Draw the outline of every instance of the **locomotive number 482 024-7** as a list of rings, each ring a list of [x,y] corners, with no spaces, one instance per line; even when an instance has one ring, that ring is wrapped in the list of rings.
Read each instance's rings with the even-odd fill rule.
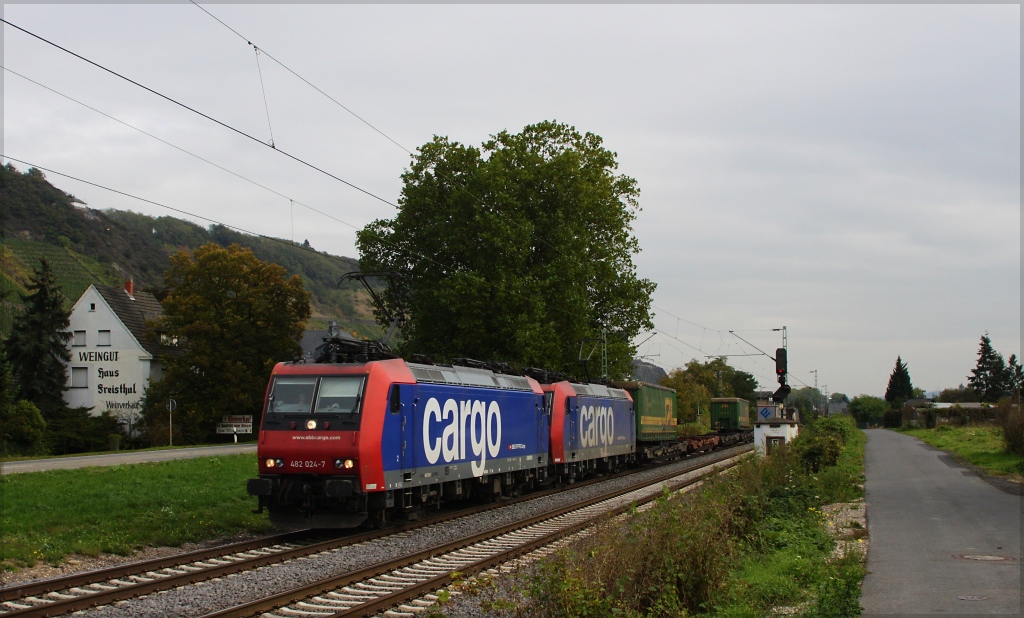
[[[326,461],[306,460],[298,460],[294,461],[291,461],[290,464],[292,468],[318,468],[326,466]]]

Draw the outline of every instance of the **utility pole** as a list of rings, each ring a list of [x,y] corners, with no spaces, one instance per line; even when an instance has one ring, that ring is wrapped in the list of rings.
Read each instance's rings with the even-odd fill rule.
[[[820,392],[818,389],[818,370],[816,369],[811,371],[815,376],[814,381],[815,397],[817,401],[817,406],[820,412],[821,409]]]

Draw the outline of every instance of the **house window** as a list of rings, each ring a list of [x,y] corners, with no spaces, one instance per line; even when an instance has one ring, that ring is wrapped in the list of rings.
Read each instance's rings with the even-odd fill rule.
[[[111,346],[111,341],[110,330],[99,330],[98,333],[98,339],[97,346]]]
[[[86,345],[86,331],[82,330],[80,331],[76,330],[73,334],[73,347],[82,347]]]
[[[88,388],[88,367],[71,367],[71,388]]]
[[[92,312],[94,312],[96,308],[96,304],[94,303],[90,303],[89,311]]]

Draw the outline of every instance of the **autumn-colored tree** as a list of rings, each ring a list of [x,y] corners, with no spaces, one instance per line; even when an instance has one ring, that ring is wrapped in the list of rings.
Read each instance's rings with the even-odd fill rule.
[[[178,406],[174,422],[185,442],[197,442],[211,438],[222,416],[230,414],[252,415],[257,423],[270,371],[277,362],[292,359],[300,352],[298,341],[310,312],[309,295],[297,274],[287,279],[284,267],[259,261],[250,250],[233,245],[225,249],[211,242],[197,249],[191,255],[183,251],[171,256],[171,267],[164,277],[168,293],[163,302],[164,314],[150,326],[165,341],[178,341],[182,352],[167,354],[164,379],[151,385],[146,394],[144,412],[156,440],[166,435],[167,412],[164,405],[172,394]]]

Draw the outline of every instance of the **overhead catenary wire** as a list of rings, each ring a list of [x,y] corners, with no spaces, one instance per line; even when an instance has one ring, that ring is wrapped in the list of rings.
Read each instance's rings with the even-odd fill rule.
[[[291,242],[269,236],[234,225],[225,223],[217,220],[132,194],[46,167],[21,159],[0,152],[0,159],[8,159],[37,169],[92,186],[117,194],[176,212],[260,238],[309,251],[335,260],[348,262],[352,260],[318,252],[310,248],[298,246]]]
[[[201,156],[151,133],[104,112],[57,90],[19,73],[5,66],[0,65],[3,70],[90,110],[133,130],[138,132],[223,171],[264,190],[287,200],[293,205],[297,204],[311,211],[356,230],[361,229],[355,225],[293,198]],[[294,241],[294,227],[292,233]]]
[[[300,80],[315,90],[389,141],[412,156],[413,152],[346,106],[286,65],[264,49],[259,48],[263,54]],[[256,48],[255,44],[247,37],[243,35],[193,0],[190,2],[223,26],[243,40],[249,45]]]
[[[100,64],[82,56],[43,37],[18,26],[5,19],[0,18],[0,22],[41,41],[121,79],[141,88],[171,103],[209,120],[227,129],[275,151],[297,162],[336,180],[376,200],[398,209],[398,205],[361,187],[281,149],[273,147],[254,136],[172,98]]]

